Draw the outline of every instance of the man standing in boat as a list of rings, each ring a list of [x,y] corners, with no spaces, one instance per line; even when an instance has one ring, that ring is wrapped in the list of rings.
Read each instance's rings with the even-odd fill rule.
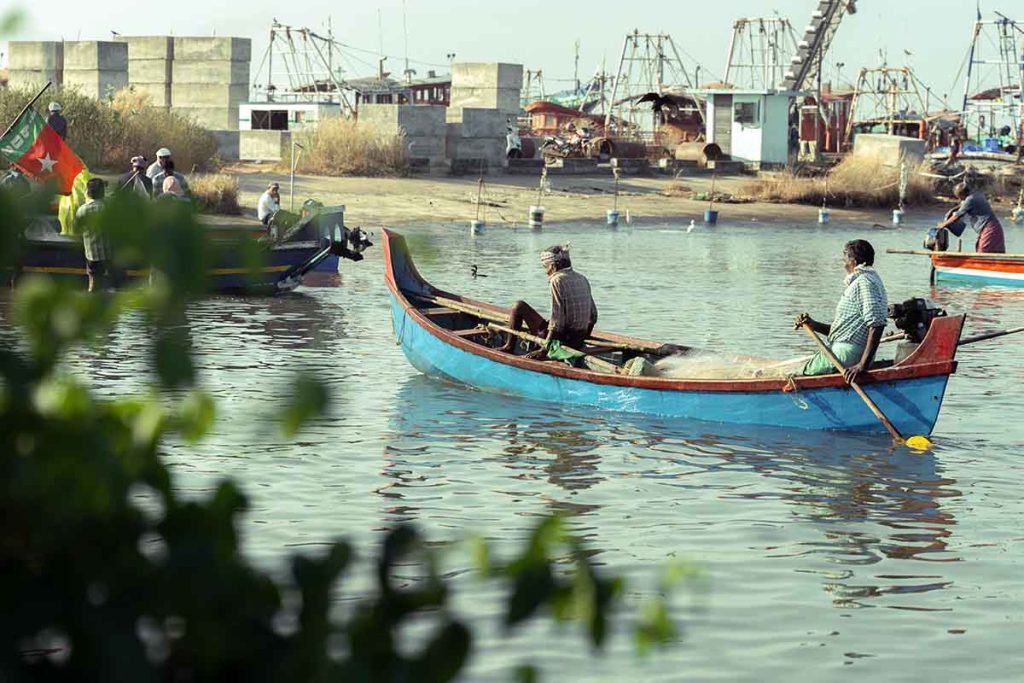
[[[977,253],[1005,253],[1005,241],[1003,229],[983,192],[973,190],[965,183],[960,183],[954,187],[954,194],[961,202],[959,207],[948,212],[944,221],[938,224],[938,229],[948,229],[957,236],[961,236],[968,225],[978,233],[975,249]]]
[[[545,345],[535,356],[543,358],[548,345],[555,340],[573,349],[580,350],[596,324],[598,316],[597,308],[592,296],[589,281],[581,274],[573,270],[568,249],[561,246],[553,246],[541,253],[540,260],[549,279],[551,298],[551,319],[546,321],[533,307],[523,301],[517,301],[512,308],[510,318],[510,328],[519,331],[524,322],[532,335],[545,337]],[[514,349],[516,338],[511,335],[502,350],[509,353]]]
[[[875,253],[872,245],[864,240],[854,240],[846,243],[843,251],[844,263],[847,276],[845,281],[846,287],[836,307],[835,318],[831,325],[815,321],[805,312],[794,321],[796,329],[808,324],[815,332],[828,335],[828,344],[834,354],[847,369],[843,374],[848,383],[856,380],[858,376],[870,368],[887,322],[888,303],[886,290],[879,275],[873,266]],[[802,375],[822,375],[834,373],[835,369],[828,357],[819,351],[807,362],[802,371]]]

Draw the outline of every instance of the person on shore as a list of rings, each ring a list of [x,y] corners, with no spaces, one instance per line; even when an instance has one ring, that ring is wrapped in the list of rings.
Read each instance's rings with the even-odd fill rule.
[[[31,191],[31,183],[14,163],[11,163],[8,171],[0,180],[0,188],[17,197],[28,195]]]
[[[106,236],[101,233],[97,214],[102,210],[105,191],[105,182],[100,178],[91,178],[86,185],[86,203],[79,207],[76,213],[76,223],[81,226],[86,263],[86,271],[88,278],[88,291],[93,292],[99,287],[105,286],[110,283],[111,277],[110,249]]]
[[[160,199],[175,201],[187,201],[186,193],[182,187],[178,178],[172,175],[165,178],[162,180]]]
[[[951,209],[944,220],[937,225],[938,230],[948,230],[958,237],[962,235],[968,225],[978,233],[974,251],[981,253],[1005,253],[1005,239],[1002,226],[983,192],[972,191],[969,185],[962,182],[955,186],[954,194],[961,203],[956,209]]]
[[[48,113],[47,123],[58,135],[62,140],[66,140],[67,132],[67,122],[62,113],[62,105],[58,102],[54,101],[49,103],[48,108]]]
[[[544,347],[529,356],[544,359],[549,343],[555,340],[576,350],[582,348],[597,322],[598,313],[587,278],[573,270],[568,248],[554,245],[541,253],[540,261],[549,279],[551,298],[551,320],[546,320],[532,307],[524,301],[517,301],[512,307],[509,326],[513,330],[519,331],[524,322],[532,335],[545,337]],[[516,338],[511,335],[501,350],[510,352],[515,348]]]
[[[257,210],[258,218],[263,225],[268,226],[276,214],[281,210],[280,199],[280,186],[278,182],[273,182],[268,185],[267,189],[261,196],[259,200]]]
[[[152,177],[152,184],[154,195],[158,196],[163,192],[166,179],[171,178],[175,178],[183,194],[182,196],[186,198],[190,195],[190,189],[186,177],[175,170],[175,166],[173,160],[168,156],[163,162],[160,171]]]
[[[853,240],[845,244],[843,251],[844,264],[847,275],[845,281],[846,287],[836,307],[834,321],[830,324],[818,322],[804,312],[795,319],[795,329],[808,325],[817,333],[828,335],[827,344],[845,368],[843,375],[846,382],[851,383],[870,368],[887,322],[888,304],[887,295],[883,282],[874,267],[874,248],[866,240]],[[819,351],[804,365],[801,375],[825,375],[837,371],[827,356]]]
[[[168,148],[162,147],[156,151],[156,160],[147,168],[146,173],[152,180],[158,173],[162,172],[166,163],[172,159],[172,153]]]
[[[134,192],[149,199],[153,193],[153,185],[152,181],[146,173],[146,159],[142,156],[133,156],[130,161],[130,170],[118,178],[117,187],[119,191],[125,191]]]

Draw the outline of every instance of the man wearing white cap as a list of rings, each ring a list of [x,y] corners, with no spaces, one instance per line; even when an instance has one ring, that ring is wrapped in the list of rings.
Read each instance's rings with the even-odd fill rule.
[[[189,185],[185,176],[175,170],[174,160],[170,158],[169,151],[164,148],[160,152],[168,152],[167,156],[157,158],[162,168],[151,178],[153,190],[154,198],[159,197],[164,191],[164,183],[167,178],[175,178],[184,196],[187,197],[191,196]]]
[[[171,157],[171,152],[168,148],[164,147],[156,151],[156,160],[146,169],[146,175],[151,179],[155,177],[158,173],[162,171],[166,163]]]
[[[48,108],[49,116],[48,114],[47,123],[58,135],[62,140],[66,140],[67,130],[67,122],[61,113],[62,109],[60,103],[54,101],[49,103]]]

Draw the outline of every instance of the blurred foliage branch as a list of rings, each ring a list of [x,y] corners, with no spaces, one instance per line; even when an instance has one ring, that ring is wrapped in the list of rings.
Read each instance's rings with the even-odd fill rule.
[[[22,278],[15,289],[13,311],[18,333],[0,335],[0,517],[5,523],[0,539],[0,680],[204,681],[451,680],[464,668],[473,647],[469,626],[450,607],[451,586],[439,569],[439,558],[413,526],[398,526],[385,535],[377,553],[375,587],[342,615],[333,603],[356,554],[350,544],[335,540],[321,554],[291,556],[291,582],[282,584],[252,564],[239,549],[238,525],[248,501],[235,483],[225,480],[204,500],[184,500],[175,489],[172,475],[161,459],[161,446],[169,437],[196,443],[215,421],[215,402],[201,389],[193,363],[186,314],[188,303],[203,294],[210,244],[187,205],[160,206],[129,195],[112,199],[99,214],[99,229],[115,244],[114,254],[154,273],[148,283],[113,293],[87,294],[46,278]],[[606,644],[610,619],[624,599],[623,581],[600,573],[582,542],[571,539],[561,519],[542,520],[517,558],[498,562],[483,541],[473,544],[483,576],[508,586],[505,625],[510,628],[543,614],[583,624],[589,642],[597,649]],[[61,365],[62,356],[83,343],[97,343],[128,312],[143,318],[153,339],[150,363],[156,380],[150,396],[101,400]],[[18,200],[0,191],[0,270],[9,277],[16,266],[29,216],[48,204],[41,192]],[[282,413],[282,429],[290,436],[329,405],[327,388],[307,376],[294,381],[295,395]],[[642,613],[634,628],[640,649],[679,638],[661,597]],[[411,640],[403,627],[426,618],[431,627]],[[519,676],[532,681],[537,673],[527,666]],[[415,581],[394,579],[398,566]]]

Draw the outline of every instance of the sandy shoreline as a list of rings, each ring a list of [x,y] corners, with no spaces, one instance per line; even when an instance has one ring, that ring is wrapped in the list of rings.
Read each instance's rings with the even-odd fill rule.
[[[295,176],[295,203],[311,196],[326,204],[346,204],[346,223],[371,227],[420,223],[465,224],[476,216],[477,177],[425,177],[387,178]],[[688,224],[691,219],[700,222],[708,203],[666,194],[672,187],[684,186],[696,192],[709,192],[712,178],[702,175],[674,179],[670,177],[623,177],[620,182],[619,209],[623,216],[628,211],[633,222],[667,220]],[[551,190],[540,200],[546,210],[545,223],[588,221],[604,224],[606,210],[613,207],[614,179],[609,176],[549,176]],[[485,177],[481,214],[492,227],[515,224],[522,227],[528,219],[529,206],[536,203],[538,178],[501,174]],[[716,204],[724,220],[791,220],[804,223],[817,221],[817,207],[753,202],[733,204]],[[241,191],[240,201],[246,213],[253,215],[258,198],[270,181],[281,182],[283,206],[288,208],[288,174],[257,165],[234,165],[221,171],[238,178]],[[831,207],[832,221],[873,224],[891,222],[891,210],[848,210]],[[736,194],[753,177],[742,175],[717,178],[716,191]],[[941,217],[943,205],[915,209],[923,215]]]

